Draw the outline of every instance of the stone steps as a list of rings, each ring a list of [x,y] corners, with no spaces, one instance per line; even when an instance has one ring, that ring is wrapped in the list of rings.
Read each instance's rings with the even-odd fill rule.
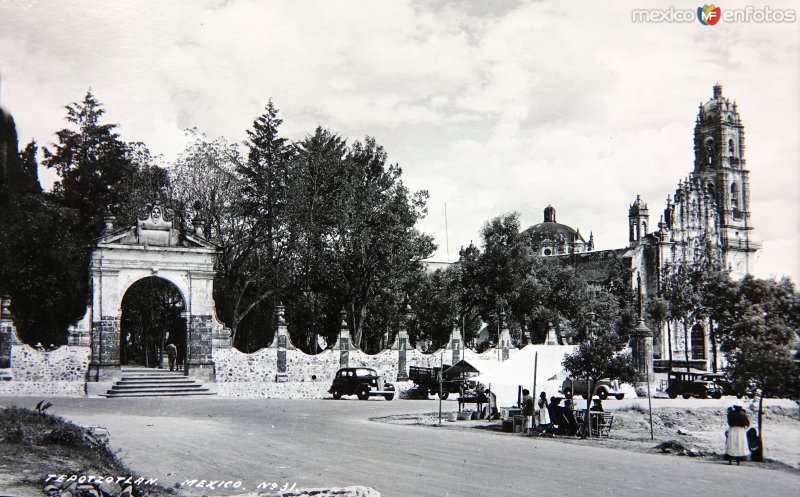
[[[212,390],[192,378],[179,373],[154,369],[122,368],[122,378],[118,381],[106,392],[105,397],[120,397],[185,396],[204,396],[217,395]]]

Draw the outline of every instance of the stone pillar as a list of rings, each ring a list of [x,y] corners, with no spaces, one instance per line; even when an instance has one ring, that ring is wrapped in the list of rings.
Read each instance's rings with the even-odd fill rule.
[[[391,349],[398,351],[398,372],[396,381],[405,381],[409,380],[407,365],[407,350],[411,348],[407,328],[408,321],[413,318],[414,314],[410,307],[407,301],[400,313],[399,326],[399,330],[398,335]]]
[[[280,303],[275,307],[276,321],[276,331],[272,346],[277,349],[277,370],[275,382],[284,382],[288,381],[287,349],[291,347],[288,331],[288,324],[285,319],[285,307]]]
[[[642,381],[653,380],[653,355],[652,351],[653,335],[651,331],[646,325],[643,320],[640,319],[636,327],[631,334],[631,342],[632,354],[636,368]]]
[[[88,307],[82,319],[73,326],[68,326],[68,338],[67,345],[72,346],[91,347],[91,307]]]
[[[463,342],[460,329],[458,327],[458,321],[454,319],[449,342],[447,346],[447,349],[452,351],[452,361],[451,365],[454,365],[462,359]]]
[[[215,377],[214,364],[212,356],[212,344],[213,316],[209,315],[189,315],[189,331],[187,345],[186,374],[205,382],[215,382]]]
[[[546,345],[558,345],[558,340],[556,331],[555,327],[552,323],[548,323],[548,331],[547,336],[545,342]]]
[[[349,367],[349,350],[356,350],[353,345],[348,324],[346,320],[347,316],[346,310],[342,309],[339,314],[340,320],[340,330],[336,346],[334,348],[340,350],[340,368]]]
[[[102,382],[115,381],[121,378],[120,355],[120,316],[105,315],[98,321],[92,321],[91,338],[91,359],[88,373],[89,381]]]
[[[630,343],[632,351],[632,355],[639,378],[639,382],[636,386],[637,391],[646,389],[647,383],[653,380],[653,333],[646,325],[643,318],[643,298],[641,284],[641,277],[637,275],[639,321],[631,334]]]
[[[509,358],[509,350],[512,346],[512,342],[510,332],[507,325],[507,316],[504,311],[500,311],[499,318],[500,333],[498,339],[498,344],[501,351],[501,360],[504,361]]]
[[[16,338],[16,335],[13,328],[13,320],[10,311],[10,300],[8,296],[0,298],[0,368],[11,368],[11,358],[12,346]]]

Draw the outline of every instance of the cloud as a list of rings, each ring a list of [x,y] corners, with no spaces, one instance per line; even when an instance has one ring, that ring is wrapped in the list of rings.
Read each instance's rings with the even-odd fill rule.
[[[399,162],[409,187],[430,190],[429,215],[420,228],[435,234],[442,248],[436,258],[445,259],[445,201],[452,259],[458,246],[476,240],[482,223],[500,213],[519,210],[524,224],[540,223],[544,206],[554,204],[559,221],[593,234],[599,248],[619,248],[627,243],[627,207],[639,193],[649,205],[654,226],[666,198],[693,167],[692,132],[698,102],[709,99],[712,85],[719,81],[738,103],[745,123],[755,236],[766,241],[757,272],[800,277],[800,234],[798,230],[800,103],[796,92],[800,78],[797,59],[800,24],[766,24],[632,23],[630,11],[640,3],[551,2],[385,1],[334,1],[266,2],[241,0],[225,2],[46,2],[1,4],[0,62],[3,77],[2,102],[16,116],[22,141],[33,138],[46,145],[63,125],[63,105],[79,99],[90,85],[126,139],[142,141],[169,161],[184,147],[184,128],[196,126],[209,135],[239,141],[270,97],[281,110],[285,135],[298,140],[321,124],[353,141],[372,134],[385,147],[392,162]],[[795,8],[788,2],[773,2],[770,8]]]

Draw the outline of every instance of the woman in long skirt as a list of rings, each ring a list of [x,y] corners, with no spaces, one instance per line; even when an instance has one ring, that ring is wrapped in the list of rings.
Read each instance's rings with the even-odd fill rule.
[[[537,427],[543,430],[549,427],[551,423],[547,406],[547,399],[546,394],[543,390],[538,401],[537,423]]]
[[[732,407],[728,409],[727,420],[729,427],[727,434],[726,447],[726,457],[730,465],[735,460],[738,465],[750,455],[749,444],[748,446],[746,431],[750,424],[749,419],[741,404],[735,402]]]

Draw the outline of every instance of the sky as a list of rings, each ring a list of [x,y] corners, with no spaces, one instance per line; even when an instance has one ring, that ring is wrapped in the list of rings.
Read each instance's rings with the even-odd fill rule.
[[[89,87],[106,108],[108,121],[118,123],[122,139],[143,142],[169,164],[186,145],[185,129],[195,127],[207,135],[239,142],[270,99],[281,110],[283,136],[299,141],[320,125],[352,141],[372,135],[402,169],[406,186],[429,191],[428,214],[418,227],[435,237],[439,248],[433,260],[456,260],[460,246],[480,243],[480,229],[487,220],[507,212],[519,211],[523,228],[541,222],[546,205],[555,206],[557,221],[594,236],[596,250],[622,248],[628,244],[627,211],[638,194],[649,205],[653,227],[678,182],[693,170],[693,130],[698,104],[711,98],[713,84],[723,84],[723,95],[736,101],[745,126],[753,237],[764,244],[755,262],[755,276],[800,278],[800,22],[735,22],[702,25],[694,14],[699,3],[673,1],[674,9],[690,12],[686,22],[634,22],[632,10],[644,8],[643,2],[420,1],[404,0],[92,2],[0,0],[0,104],[15,117],[22,145],[33,138],[42,146],[54,142],[54,132],[66,126],[64,105],[81,100]],[[762,4],[726,1],[721,10],[765,9]],[[794,2],[770,1],[770,10],[796,10]],[[42,182],[49,186],[55,179],[51,171],[41,171]]]

